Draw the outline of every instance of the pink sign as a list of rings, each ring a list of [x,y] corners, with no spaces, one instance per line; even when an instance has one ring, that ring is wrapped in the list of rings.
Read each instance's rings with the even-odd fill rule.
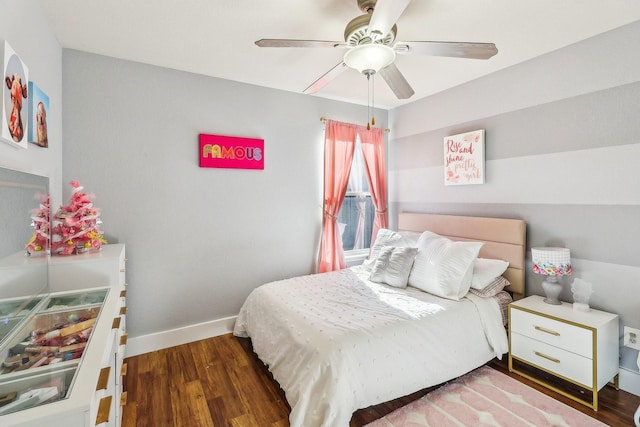
[[[255,169],[264,170],[264,139],[258,139],[204,134],[199,134],[200,160],[200,167],[213,168],[224,168]]]

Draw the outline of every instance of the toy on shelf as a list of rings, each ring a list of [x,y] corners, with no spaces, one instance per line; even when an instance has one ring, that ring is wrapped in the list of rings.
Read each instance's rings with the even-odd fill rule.
[[[26,250],[28,255],[39,253],[47,253],[49,249],[50,239],[50,196],[47,194],[36,194],[35,198],[42,199],[38,209],[32,210],[32,225],[35,229],[34,233],[26,246]]]
[[[53,238],[51,244],[52,253],[65,255],[82,252],[94,249],[100,249],[102,244],[106,242],[99,227],[101,223],[99,209],[93,206],[92,200],[95,196],[91,194],[87,194],[82,191],[83,187],[76,181],[71,181],[72,194],[68,205],[60,208],[53,217],[54,225],[52,230]]]

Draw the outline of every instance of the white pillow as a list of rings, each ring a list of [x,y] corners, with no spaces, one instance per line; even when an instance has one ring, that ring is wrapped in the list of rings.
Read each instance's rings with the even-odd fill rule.
[[[392,245],[402,239],[401,235],[398,233],[388,229],[382,228],[378,230],[375,242],[370,248],[369,256],[363,263],[363,267],[370,272],[377,258],[379,253],[383,246],[388,245],[386,246]]]
[[[444,298],[459,300],[469,292],[474,262],[483,243],[479,242],[457,242],[431,232],[425,231],[420,238],[418,244],[418,251],[409,278],[408,284],[419,289]]]
[[[403,231],[405,230],[396,232],[402,237],[402,247],[412,247],[417,248],[417,244],[419,239],[423,233],[423,232],[407,231]]]
[[[495,259],[477,258],[474,264],[473,273],[471,284],[471,288],[481,290],[488,286],[498,277],[502,275],[507,269],[509,265],[507,261]]]
[[[497,276],[489,285],[482,289],[478,289],[470,288],[469,292],[481,297],[492,297],[503,291],[504,288],[510,285],[510,282],[502,276]]]
[[[410,272],[417,252],[417,248],[385,246],[379,251],[378,257],[373,265],[369,280],[379,283],[384,283],[397,288],[406,288]]]
[[[371,247],[369,256],[363,263],[363,267],[368,271],[370,271],[378,257],[378,255],[383,246],[406,247],[417,247],[417,238],[414,232],[398,232],[383,228],[378,231],[375,242]],[[404,234],[406,233],[414,233],[412,234]]]

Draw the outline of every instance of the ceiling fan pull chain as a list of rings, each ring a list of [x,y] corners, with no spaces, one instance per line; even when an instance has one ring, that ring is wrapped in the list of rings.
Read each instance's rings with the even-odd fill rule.
[[[369,121],[370,113],[370,102],[371,98],[370,94],[371,90],[371,85],[370,73],[366,73],[367,81],[367,130],[370,130],[370,125]]]
[[[371,88],[372,94],[372,106],[371,117],[372,117],[371,121],[371,125],[375,127],[375,116],[374,118],[375,112],[375,74],[373,75],[372,84],[372,90]]]

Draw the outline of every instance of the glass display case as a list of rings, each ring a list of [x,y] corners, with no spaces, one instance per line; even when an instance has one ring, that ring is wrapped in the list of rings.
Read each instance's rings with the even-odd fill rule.
[[[0,346],[2,346],[6,338],[33,310],[41,301],[41,297],[32,298],[28,297],[22,297],[20,298],[14,298],[5,300],[0,302],[0,319],[3,319],[0,323]]]
[[[123,361],[127,339],[126,320],[125,244],[104,245],[100,251],[52,258],[42,234],[50,228],[48,211],[40,201],[48,199],[48,178],[0,167],[0,427],[33,427],[54,426],[77,427],[119,427],[122,419],[122,408],[126,403],[126,394],[123,390],[123,377],[126,373],[126,365]]]
[[[58,293],[27,299],[26,306],[24,300],[14,298],[0,301],[0,312],[11,313],[5,317],[13,324],[12,329],[6,328],[0,350],[0,424],[3,415],[64,399],[73,385],[79,366],[82,362],[84,351],[91,339],[92,333],[108,293],[108,287],[88,290]]]

